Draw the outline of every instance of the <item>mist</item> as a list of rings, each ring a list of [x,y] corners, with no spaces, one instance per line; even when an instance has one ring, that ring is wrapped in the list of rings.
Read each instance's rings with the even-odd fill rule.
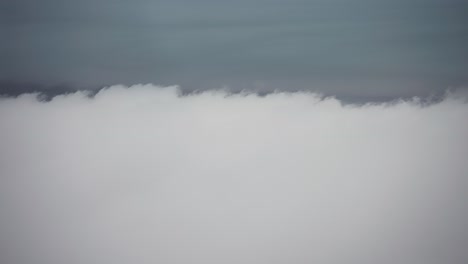
[[[118,85],[106,88],[91,96],[83,91],[54,97],[47,101],[40,101],[37,94],[23,94],[15,98],[0,98],[0,261],[9,264],[156,263],[160,264],[215,263],[271,264],[275,263],[360,264],[364,263],[453,264],[468,263],[468,108],[466,97],[448,93],[441,102],[426,104],[417,99],[376,104],[347,105],[334,98],[306,92],[269,94],[264,96],[246,93],[230,94],[221,90],[182,95],[177,87],[164,87],[148,84],[129,87]]]

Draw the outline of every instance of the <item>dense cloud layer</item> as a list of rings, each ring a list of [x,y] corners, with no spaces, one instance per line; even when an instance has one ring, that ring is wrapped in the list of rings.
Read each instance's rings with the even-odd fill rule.
[[[0,100],[0,262],[11,264],[160,263],[243,263],[247,264],[293,263],[342,264],[356,263],[460,264],[468,262],[468,191],[468,103],[451,95],[437,104],[422,105],[416,101],[361,106],[343,105],[335,99],[320,99],[317,95],[305,93],[271,94],[264,97],[242,94],[228,96],[220,91],[180,97],[175,87],[159,88],[148,84],[130,88],[115,86],[101,91],[91,98],[80,92],[55,97],[50,102],[39,102],[33,94]]]

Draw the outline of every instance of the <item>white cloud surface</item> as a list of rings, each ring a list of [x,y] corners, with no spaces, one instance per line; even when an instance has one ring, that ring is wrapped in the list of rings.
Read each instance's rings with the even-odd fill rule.
[[[323,99],[309,93],[228,96],[220,91],[180,97],[175,87],[162,88],[151,85],[137,85],[132,87],[114,86],[101,91],[92,99],[81,93],[59,96],[48,102],[38,102],[33,94],[0,100],[0,258],[7,264],[110,263],[120,264],[141,263],[175,264],[196,263],[241,263],[245,264],[300,263],[332,264],[357,263],[459,264],[468,263],[468,107],[466,101],[449,96],[440,103],[424,106],[414,102],[343,107],[336,99]]]

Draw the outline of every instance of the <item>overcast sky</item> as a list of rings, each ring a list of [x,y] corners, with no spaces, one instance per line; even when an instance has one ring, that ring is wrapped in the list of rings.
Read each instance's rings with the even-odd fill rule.
[[[232,90],[253,89],[264,91],[308,89],[342,97],[367,98],[391,98],[416,95],[426,95],[432,91],[441,91],[451,87],[462,87],[468,83],[468,2],[463,0],[356,0],[352,1],[338,0],[241,0],[237,1],[217,0],[142,0],[130,1],[108,0],[99,1],[43,0],[2,0],[0,11],[0,30],[2,38],[0,45],[0,80],[11,82],[40,85],[95,86],[117,84],[151,83],[169,85],[180,85],[186,90],[228,87]]]

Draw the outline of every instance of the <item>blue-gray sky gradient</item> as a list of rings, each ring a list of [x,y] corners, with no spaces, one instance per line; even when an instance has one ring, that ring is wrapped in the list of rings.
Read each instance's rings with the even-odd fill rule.
[[[91,1],[46,0],[42,1],[19,0],[15,1],[2,1],[0,11],[2,41],[0,45],[0,80],[34,83],[45,85],[65,83],[72,86],[147,83],[179,85],[188,90],[227,87],[233,90],[250,89],[270,91],[275,89],[286,90],[312,90],[344,97],[383,98],[422,95],[468,84],[468,52],[468,0],[410,0],[383,1],[357,0],[353,1],[335,0],[319,1],[287,0],[224,1],[198,0],[121,1],[115,0]]]

